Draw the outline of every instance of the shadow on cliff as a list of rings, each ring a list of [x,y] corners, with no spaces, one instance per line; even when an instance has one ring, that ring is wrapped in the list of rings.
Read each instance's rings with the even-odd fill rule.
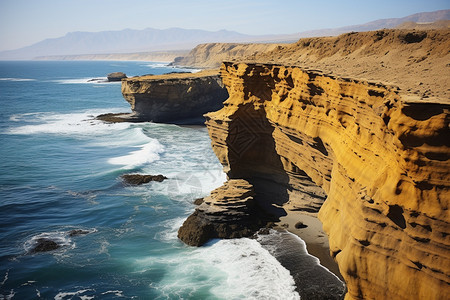
[[[289,186],[289,177],[284,168],[280,157],[276,151],[274,138],[272,136],[274,129],[273,125],[267,120],[265,111],[263,107],[259,107],[255,108],[253,104],[247,104],[241,106],[235,114],[229,128],[229,134],[226,141],[228,148],[228,160],[230,167],[228,174],[229,179],[245,179],[253,185],[256,193],[257,203],[263,210],[276,218],[286,215],[286,211],[280,207],[289,200],[288,188]]]

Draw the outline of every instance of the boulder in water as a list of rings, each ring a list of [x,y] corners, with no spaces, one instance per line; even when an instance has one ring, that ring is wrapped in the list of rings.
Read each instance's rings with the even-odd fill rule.
[[[107,78],[109,82],[120,81],[125,78],[127,78],[126,74],[122,72],[112,72],[114,73],[109,73],[107,76]]]
[[[155,175],[135,174],[125,174],[120,177],[124,180],[125,183],[133,185],[138,185],[150,182],[150,181],[154,181],[161,182],[166,179],[168,178],[160,174],[159,175]]]
[[[46,252],[49,251],[55,250],[61,247],[61,246],[54,241],[46,238],[40,238],[36,241],[36,245],[31,249],[30,253]]]
[[[75,230],[70,230],[68,233],[70,237],[76,236],[89,234],[91,232],[87,230],[77,229],[73,229]]]

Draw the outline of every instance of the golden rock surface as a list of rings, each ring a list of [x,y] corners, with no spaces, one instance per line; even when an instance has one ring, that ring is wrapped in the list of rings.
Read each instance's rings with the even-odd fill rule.
[[[329,238],[330,252],[337,262],[348,287],[347,299],[446,299],[450,294],[450,217],[448,208],[450,197],[450,153],[449,104],[430,100],[426,102],[408,100],[394,86],[342,78],[296,67],[263,64],[227,63],[222,64],[221,75],[230,96],[221,110],[206,114],[208,128],[214,150],[230,180],[245,179],[253,186],[257,203],[267,211],[282,217],[291,210],[300,210],[318,215]]]

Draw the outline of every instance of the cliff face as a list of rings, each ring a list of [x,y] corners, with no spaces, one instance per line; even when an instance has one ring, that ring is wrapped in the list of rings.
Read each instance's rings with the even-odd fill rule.
[[[234,59],[238,59],[244,57],[257,55],[259,53],[270,51],[278,47],[278,44],[262,44],[254,43],[250,44],[228,43],[208,43],[206,44],[200,44],[193,49],[185,56],[176,58],[171,64],[174,65],[184,66],[198,68],[219,68],[222,62]]]
[[[203,114],[210,111],[214,111],[221,108],[223,101],[227,98],[228,94],[216,70],[194,73],[177,73],[164,75],[154,76],[149,75],[130,78],[122,80],[122,93],[124,98],[130,103],[133,114],[127,118],[139,121],[170,122],[177,123],[203,123]]]
[[[281,46],[271,51],[259,53],[253,57],[247,57],[244,61],[258,63],[274,63],[286,65],[297,65],[304,66],[343,77],[347,77],[388,82],[400,87],[404,93],[410,94],[415,97],[425,99],[436,98],[441,100],[450,101],[450,91],[448,87],[450,75],[450,29],[434,30],[391,30],[364,32],[353,32],[334,37],[301,38],[297,43]]]
[[[444,299],[450,294],[450,258],[449,217],[450,154],[449,105],[435,101],[421,102],[402,96],[396,87],[341,78],[299,68],[272,65],[223,63],[221,71],[230,96],[221,110],[207,114],[207,125],[214,150],[230,180],[244,180],[251,189],[252,202],[260,209],[275,216],[282,216],[291,210],[299,210],[318,215],[329,238],[331,256],[335,258],[348,287],[347,299]],[[189,243],[184,237],[194,232],[200,223],[207,228],[218,220],[209,216],[223,213],[223,201],[205,201],[194,214],[195,222],[183,225],[179,237]],[[205,217],[205,210],[213,213]]]

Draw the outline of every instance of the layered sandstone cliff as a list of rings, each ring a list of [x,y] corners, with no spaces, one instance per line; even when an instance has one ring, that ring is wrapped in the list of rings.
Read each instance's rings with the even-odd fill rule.
[[[130,103],[133,114],[129,115],[121,115],[121,117],[129,120],[192,124],[204,122],[203,114],[207,112],[214,111],[221,108],[223,101],[227,98],[228,94],[222,83],[221,79],[216,70],[212,70],[195,73],[175,73],[155,76],[153,75],[134,77],[122,80],[122,92],[124,99]]]
[[[388,82],[401,88],[403,92],[418,98],[427,99],[434,98],[440,101],[448,101],[450,97],[449,83],[450,73],[450,29],[434,30],[401,30],[387,29],[375,31],[346,33],[336,37],[317,37],[300,39],[297,43],[281,46],[271,51],[258,53],[253,57],[246,57],[244,61],[258,63],[274,63],[286,65],[298,65],[345,77]]]
[[[172,65],[199,68],[217,68],[221,66],[222,61],[228,61],[234,59],[239,59],[243,57],[253,56],[276,49],[281,44],[272,44],[266,43],[262,44],[254,43],[250,44],[234,43],[207,43],[205,44],[200,44],[193,49],[185,56],[181,56],[175,59],[171,64]]]
[[[232,214],[235,206],[241,206],[240,224],[254,217],[247,209],[250,204],[276,217],[280,217],[294,210],[318,215],[329,238],[331,255],[335,258],[348,287],[347,299],[445,299],[450,293],[450,218],[448,209],[450,198],[450,158],[449,104],[429,99],[425,102],[405,96],[397,88],[379,83],[342,78],[296,67],[262,64],[223,63],[221,71],[230,96],[221,110],[207,114],[207,125],[212,141],[213,149],[223,166],[231,183],[224,186],[226,191],[233,182],[239,182],[247,188],[230,196],[235,205],[213,194],[180,229],[180,238],[194,245],[186,236],[199,234],[195,229],[208,228],[225,228],[217,225],[218,216],[226,210]],[[220,236],[220,232],[214,231],[212,236]],[[249,235],[245,230],[239,236]]]

